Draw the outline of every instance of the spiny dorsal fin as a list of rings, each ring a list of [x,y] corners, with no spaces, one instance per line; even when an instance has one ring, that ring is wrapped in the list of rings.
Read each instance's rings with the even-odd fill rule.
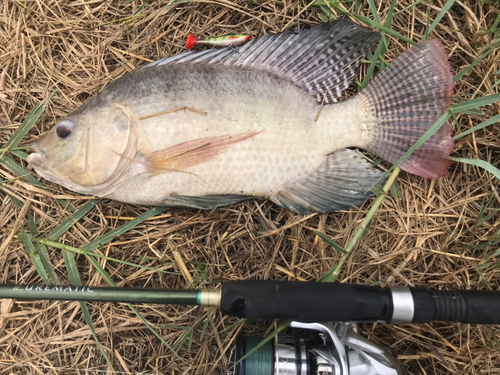
[[[330,103],[337,102],[354,78],[365,54],[370,51],[379,38],[379,34],[345,19],[340,19],[323,25],[318,25],[309,30],[287,31],[276,34],[267,34],[260,38],[254,39],[240,47],[231,47],[215,50],[207,50],[185,53],[153,62],[144,67],[160,66],[171,64],[219,64],[229,66],[237,66],[255,70],[264,71],[295,83],[315,97],[318,102]]]

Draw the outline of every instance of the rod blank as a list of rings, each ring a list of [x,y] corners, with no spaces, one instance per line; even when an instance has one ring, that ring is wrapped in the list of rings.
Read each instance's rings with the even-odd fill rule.
[[[75,286],[50,286],[28,285],[0,285],[0,298],[24,299],[29,300],[58,300],[87,301],[91,302],[95,301],[137,303],[171,304],[194,305],[201,305],[202,296],[206,290],[181,290],[159,289],[129,288],[99,287]]]

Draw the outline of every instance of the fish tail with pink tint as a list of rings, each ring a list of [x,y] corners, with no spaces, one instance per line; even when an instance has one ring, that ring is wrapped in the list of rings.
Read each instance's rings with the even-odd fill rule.
[[[448,57],[442,44],[436,39],[420,42],[402,54],[377,76],[373,80],[356,98],[367,113],[369,118],[374,118],[373,124],[366,124],[365,139],[362,147],[390,163],[396,163],[440,117],[451,104],[454,84]],[[451,126],[447,121],[434,135],[412,153],[406,160],[401,163],[400,168],[410,173],[427,178],[436,179],[447,174],[449,166],[453,163],[449,154],[453,151],[454,145]]]

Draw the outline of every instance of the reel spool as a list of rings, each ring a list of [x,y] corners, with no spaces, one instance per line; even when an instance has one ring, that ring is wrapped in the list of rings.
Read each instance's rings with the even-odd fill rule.
[[[242,358],[254,348],[262,340],[254,337],[238,336],[235,347],[231,351],[227,375],[402,375],[406,373],[397,359],[387,351],[349,328],[349,324],[339,323],[335,325],[328,323],[308,323],[292,322],[290,327],[316,332],[322,340],[321,344],[315,344],[310,340],[302,337],[282,336],[276,336],[274,340],[267,343],[242,361]]]

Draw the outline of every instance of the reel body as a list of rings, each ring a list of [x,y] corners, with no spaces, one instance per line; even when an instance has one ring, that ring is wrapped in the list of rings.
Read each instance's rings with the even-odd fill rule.
[[[321,339],[322,343],[316,344],[302,337],[290,336],[276,336],[274,340],[267,343],[246,358],[242,360],[261,340],[254,337],[239,336],[230,356],[228,375],[402,375],[406,373],[397,359],[387,351],[349,328],[349,324],[345,323],[332,324],[328,323],[310,323],[292,322],[290,327],[314,332],[318,334]]]

